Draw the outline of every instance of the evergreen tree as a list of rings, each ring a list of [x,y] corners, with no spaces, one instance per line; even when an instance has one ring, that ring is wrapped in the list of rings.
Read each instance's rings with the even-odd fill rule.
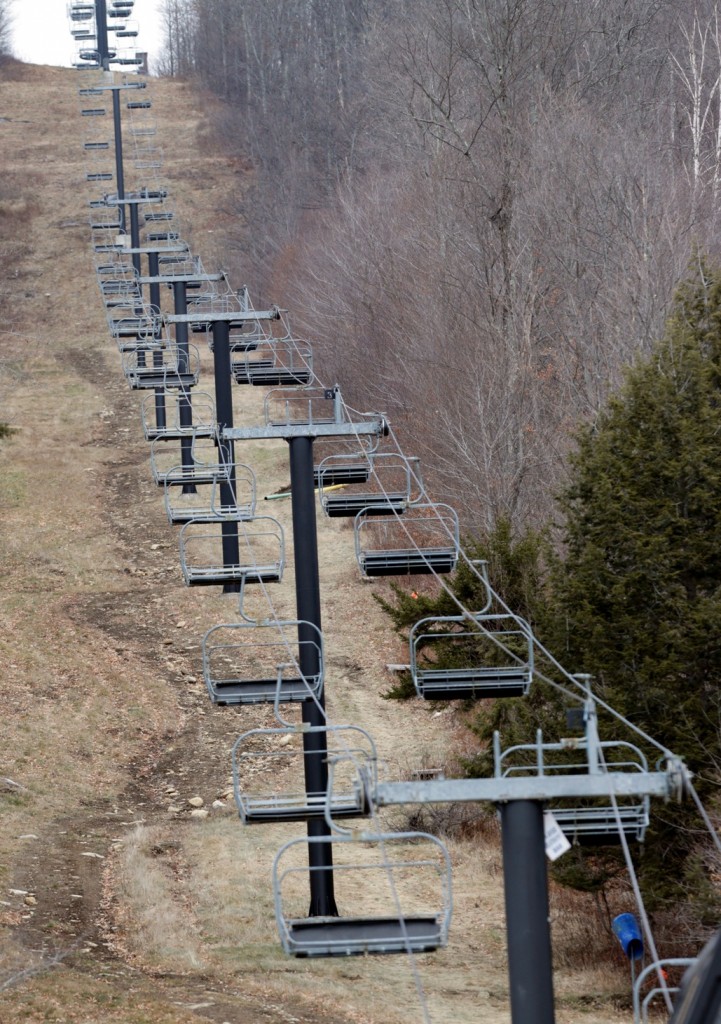
[[[694,277],[681,289],[664,337],[649,357],[631,368],[624,386],[595,424],[582,432],[572,464],[571,482],[561,500],[565,518],[565,552],[555,571],[556,622],[563,630],[554,640],[565,661],[594,676],[594,690],[631,721],[687,761],[702,792],[708,793],[717,785],[721,763],[719,732],[721,721],[721,349],[721,272],[700,265]],[[668,893],[692,874],[698,891],[700,851],[694,831],[683,829],[687,812],[654,807],[654,826],[640,861],[647,895]],[[619,738],[620,725],[605,721],[609,737]]]

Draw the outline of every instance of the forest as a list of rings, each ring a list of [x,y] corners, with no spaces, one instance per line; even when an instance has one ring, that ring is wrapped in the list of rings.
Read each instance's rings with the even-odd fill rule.
[[[228,262],[260,302],[274,300],[293,311],[295,329],[312,339],[324,379],[337,379],[356,405],[383,409],[401,429],[407,450],[422,457],[432,488],[458,508],[467,527],[479,532],[505,517],[517,528],[541,525],[552,515],[554,497],[564,480],[572,435],[579,424],[593,421],[636,357],[652,350],[695,253],[719,253],[718,195],[721,184],[721,24],[715,0],[280,0],[270,5],[222,0],[164,0],[166,43],[160,72],[197,78],[226,102],[215,129],[230,151],[253,160],[254,187],[229,198]]]

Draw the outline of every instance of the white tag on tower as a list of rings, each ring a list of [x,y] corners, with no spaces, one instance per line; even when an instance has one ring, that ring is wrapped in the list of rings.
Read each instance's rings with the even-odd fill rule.
[[[549,860],[554,861],[567,851],[572,846],[561,829],[552,812],[548,811],[544,811],[544,830],[545,852]]]

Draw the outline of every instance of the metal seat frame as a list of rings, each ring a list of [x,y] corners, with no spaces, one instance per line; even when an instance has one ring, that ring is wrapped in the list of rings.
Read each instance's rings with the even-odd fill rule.
[[[279,622],[221,624],[208,630],[202,639],[202,659],[204,680],[212,703],[223,705],[270,703],[276,705],[318,699],[323,689],[324,675],[324,645],[322,633],[317,626],[302,620],[284,620]],[[317,671],[313,676],[305,676],[300,669],[301,653],[312,649]],[[222,673],[218,671],[218,659],[231,666]],[[252,663],[263,662],[260,673],[251,671]],[[298,634],[300,628],[308,635],[301,641]]]
[[[182,526],[179,541],[181,569],[186,585],[193,586],[224,585],[230,583],[247,584],[281,582],[285,563],[285,549],[284,534],[281,524],[271,516],[254,516],[249,519],[240,515],[220,517],[217,522],[199,523],[189,522]],[[239,552],[239,562],[232,564],[225,564],[221,553],[220,557],[198,559],[195,548],[202,544],[216,548],[221,547],[223,538],[231,525],[237,523],[239,544],[248,553],[244,559]],[[273,556],[262,559],[251,557],[254,540],[256,544],[267,543],[275,548]]]
[[[239,520],[252,519],[256,516],[257,491],[255,474],[249,466],[235,463],[232,467],[220,467],[217,476],[205,483],[195,482],[195,494],[183,494],[183,488],[176,485],[184,483],[181,466],[171,472],[165,482],[164,499],[167,518],[172,525],[183,525],[187,523],[211,523],[224,519]],[[223,504],[221,484],[226,484],[232,491],[231,470],[235,479],[234,490],[235,497],[231,504]],[[247,500],[238,500],[241,486],[247,494]]]
[[[366,954],[421,953],[433,951],[446,945],[452,912],[451,864],[447,849],[439,839],[426,833],[400,832],[325,836],[292,840],[281,847],[273,863],[273,882],[276,916],[282,946],[285,952],[296,957],[341,957]],[[283,890],[294,874],[301,873],[332,870],[337,883],[348,872],[382,873],[391,891],[388,913],[337,917],[290,918],[284,909]],[[394,872],[435,871],[440,883],[440,906],[428,913],[403,914],[396,897]],[[293,848],[302,844],[309,846],[327,844],[338,850],[344,845],[358,855],[374,848],[380,851],[379,859],[346,864],[335,861],[331,867],[320,866],[310,857],[311,866],[285,867],[283,862]],[[433,856],[413,857],[413,850],[421,845],[433,848]],[[405,846],[407,854],[392,860],[394,848]],[[368,892],[372,889],[367,883],[362,890]]]
[[[370,811],[368,795],[374,790],[377,777],[377,752],[372,739],[366,731],[356,726],[334,726],[328,725],[313,727],[303,724],[265,729],[254,729],[242,734],[233,746],[232,761],[235,800],[241,820],[246,824],[268,822],[367,817]],[[302,761],[304,749],[291,749],[288,742],[294,737],[301,737],[315,735],[325,738],[324,747],[328,761],[336,757],[352,760],[359,767],[353,783],[321,793],[310,793],[298,786],[289,792],[282,790],[275,780],[287,765],[296,776],[302,777]],[[254,782],[259,776],[267,778],[272,771],[274,784],[271,792],[260,790]],[[271,749],[249,749],[255,741]],[[244,770],[248,768],[248,785],[244,781]]]
[[[648,773],[647,759],[638,747],[625,741],[601,741],[598,734],[595,702],[589,697],[584,704],[585,736],[544,744],[541,729],[537,731],[535,744],[519,744],[501,751],[499,734],[494,732],[494,762],[496,778],[535,775],[544,776],[586,774],[590,776],[608,774]],[[615,806],[607,801],[598,801],[580,805],[566,802],[550,808],[559,825],[570,842],[582,845],[617,845],[622,831],[627,840],[642,842],[649,823],[650,796],[617,798]],[[549,761],[547,756],[577,751],[586,756],[581,762]],[[513,757],[522,756],[524,764],[512,764]]]
[[[376,516],[364,509],[355,516],[355,543],[356,557],[362,574],[367,577],[413,574],[447,573],[455,570],[460,550],[459,521],[455,510],[443,503],[416,504],[397,521],[398,531],[403,530],[407,543],[402,547],[370,546],[364,541],[369,532],[382,528],[385,532],[394,524],[385,519],[379,522]],[[441,544],[428,542],[429,532],[432,540],[442,535],[445,542]],[[420,534],[420,540],[414,544],[410,541],[414,534]]]
[[[181,399],[189,397],[176,390],[161,392],[159,397],[163,400],[166,416],[166,422],[159,426],[156,419],[156,395],[146,395],[141,402],[141,419],[144,437],[150,442],[159,439],[176,440],[191,437],[215,437],[217,433],[215,402],[212,396],[205,392],[192,392],[192,408],[193,422],[189,425],[181,424]]]
[[[451,616],[424,618],[414,624],[409,635],[410,657],[410,670],[416,691],[423,699],[440,700],[494,698],[526,696],[532,682],[534,667],[534,644],[531,629],[524,620],[510,613],[495,614],[477,613],[471,616]],[[480,642],[485,638],[500,656],[506,655],[504,664],[494,665],[479,663],[483,655],[478,654],[478,660],[468,659],[466,665],[450,667],[439,667],[431,662],[424,663],[419,657],[423,649],[436,643],[457,645],[462,649],[475,641]]]
[[[348,457],[342,454],[328,456],[319,463],[317,470],[319,501],[327,517],[355,517],[361,510],[370,516],[401,514],[411,505],[421,502],[422,488],[418,468],[418,459],[405,457],[399,453],[376,453],[367,457],[365,478],[361,478],[357,456]],[[380,488],[374,491],[354,490],[355,486],[367,482],[370,476],[375,477]],[[328,488],[342,486],[341,492],[330,492]]]
[[[309,343],[289,338],[274,339],[265,339],[252,349],[246,347],[243,358],[232,358],[231,369],[236,383],[249,385],[270,387],[285,386],[305,386],[309,384],[313,375],[312,362],[312,350]]]

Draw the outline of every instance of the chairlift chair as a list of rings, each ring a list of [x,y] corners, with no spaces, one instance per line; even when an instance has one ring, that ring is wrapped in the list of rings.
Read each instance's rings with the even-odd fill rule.
[[[303,387],[298,389],[288,388],[274,388],[267,393],[264,402],[264,417],[267,425],[278,426],[305,426],[337,424],[345,424],[349,422],[338,388]]]
[[[184,580],[188,586],[201,586],[235,584],[254,584],[279,582],[282,578],[285,561],[284,533],[279,522],[270,516],[256,516],[249,519],[240,516],[223,518],[217,522],[203,524],[188,522],[180,530],[180,561]]]
[[[410,632],[410,671],[418,695],[425,699],[440,700],[495,698],[525,696],[531,685],[534,667],[534,644],[530,628],[524,620],[512,614],[477,614],[424,618],[415,623]]]
[[[256,321],[239,327],[232,328],[229,333],[229,346],[232,358],[234,353],[256,351],[260,344],[267,340],[267,336],[260,321]],[[207,341],[212,352],[212,334]]]
[[[233,746],[232,763],[235,800],[240,817],[244,824],[331,818],[336,819],[367,817],[370,811],[369,796],[374,790],[377,777],[377,753],[372,739],[366,731],[355,726],[308,726],[304,724],[264,729],[254,729],[242,734]],[[337,758],[345,771],[334,773],[334,785],[324,792],[308,792],[303,786],[304,736],[319,739],[326,760],[332,762]]]
[[[72,21],[84,21],[89,20],[94,16],[95,8],[93,4],[83,3],[71,3],[68,8],[68,12],[69,16]]]
[[[365,954],[420,953],[433,951],[446,945],[452,910],[450,857],[444,843],[427,833],[400,832],[310,837],[292,840],[281,847],[273,863],[273,883],[277,923],[284,952],[297,957],[342,957]],[[338,901],[346,910],[342,916],[306,916],[308,872],[332,872]],[[326,866],[320,857],[310,857],[311,850],[327,844],[333,849],[332,866]]]
[[[584,707],[586,735],[553,743],[543,741],[542,729],[537,731],[535,744],[518,744],[501,751],[499,734],[494,732],[494,764],[496,778],[524,775],[540,775],[549,776],[609,773],[648,773],[647,759],[638,747],[625,741],[601,741],[598,736],[594,702],[589,698]],[[565,801],[550,808],[560,827],[570,842],[579,845],[618,845],[622,832],[628,841],[643,842],[649,822],[650,797],[619,797],[615,803],[600,799],[569,803]]]
[[[367,456],[365,463],[359,463],[356,456],[332,455],[321,461],[318,467],[318,487],[321,506],[328,517],[355,517],[362,509],[368,516],[402,514],[412,504],[420,501],[421,487],[417,465],[417,460],[408,458],[399,453],[377,453]],[[378,485],[373,491],[359,486],[368,481],[370,475]],[[342,484],[341,491],[328,490]]]
[[[175,242],[179,240],[180,236],[178,232],[163,231],[165,232],[152,231],[148,233],[147,238],[148,242]]]
[[[142,337],[149,340],[153,338],[157,325],[157,318],[149,314],[140,314],[131,313],[124,317],[110,319],[109,324],[111,336],[117,339]]]
[[[459,523],[456,512],[448,505],[441,503],[427,503],[414,505],[400,518],[380,518],[362,509],[355,517],[355,539],[356,557],[362,574],[367,577],[413,574],[449,573],[455,569],[460,551]]]
[[[314,467],[314,484],[318,489],[321,485],[321,475],[326,488],[335,486],[367,483],[370,477],[370,461],[359,461],[365,457],[364,453],[359,452],[355,459],[350,455],[339,458],[337,463],[322,466],[323,460]]]
[[[347,485],[365,483],[369,480],[371,471],[370,455],[377,451],[380,441],[379,437],[369,436],[349,437],[341,438],[330,436],[319,440],[315,447],[314,483],[316,487],[320,487],[320,473],[323,462],[323,480],[326,488],[343,484]],[[330,462],[330,455],[339,456],[336,462]]]
[[[160,437],[153,440],[150,447],[151,472],[154,480],[159,486],[176,486],[188,484],[211,484],[220,477],[227,478],[229,469],[223,461],[214,435],[210,436],[204,431],[198,434],[188,427],[188,434],[179,440],[189,448],[189,458],[185,464],[181,464],[182,451],[166,437]]]
[[[181,467],[171,473],[165,483],[165,508],[169,522],[173,525],[183,525],[187,523],[212,523],[222,519],[252,519],[256,514],[257,492],[255,474],[249,466],[236,463],[231,467],[222,467],[214,478],[207,483],[195,482],[193,493],[187,493],[185,488],[176,485],[184,480],[178,479]]]
[[[172,390],[160,393],[165,409],[165,422],[159,426],[156,417],[156,395],[146,395],[141,404],[141,421],[145,440],[152,441],[161,438],[167,440],[179,440],[186,438],[215,437],[217,430],[215,403],[214,398],[208,393],[194,391],[192,395],[192,423],[187,425],[182,422],[181,410],[188,400],[188,396],[181,391]]]
[[[212,703],[222,705],[272,703],[276,705],[318,699],[322,691],[324,675],[324,650],[322,632],[313,624],[300,620],[286,620],[253,624],[246,622],[218,625],[207,631],[202,642],[203,675]],[[300,666],[305,663],[313,665],[311,670],[302,671]]]
[[[236,383],[267,387],[307,385],[312,377],[312,349],[308,343],[287,338],[281,339],[267,339],[254,349],[245,349],[243,358],[232,358],[231,369]]]
[[[194,346],[190,346],[187,353],[174,344],[166,347],[147,344],[122,353],[123,371],[132,389],[185,389],[197,384],[200,372],[200,361],[198,351]],[[161,352],[161,365],[157,365],[156,359],[149,363],[144,358],[147,352]]]

